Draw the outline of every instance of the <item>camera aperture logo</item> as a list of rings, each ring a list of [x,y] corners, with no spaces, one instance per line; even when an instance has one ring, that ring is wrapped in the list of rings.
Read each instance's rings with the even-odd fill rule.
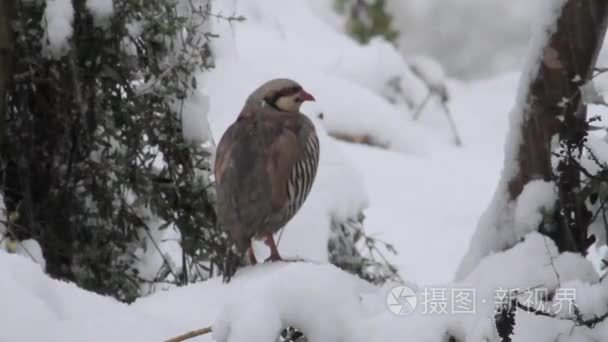
[[[416,307],[418,300],[416,293],[411,288],[404,286],[398,286],[391,289],[387,295],[387,305],[390,311],[399,316],[406,315],[414,311]]]

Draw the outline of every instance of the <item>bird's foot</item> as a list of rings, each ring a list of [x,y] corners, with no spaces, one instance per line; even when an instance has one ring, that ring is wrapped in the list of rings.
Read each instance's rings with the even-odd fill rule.
[[[252,247],[251,244],[248,250],[248,255],[250,260],[250,264],[252,265],[256,265],[257,263],[257,258],[256,258]]]
[[[270,257],[265,260],[265,262],[269,262],[281,261],[283,260],[280,255],[278,251],[277,247],[272,234],[268,234],[265,239],[265,243],[270,249]]]
[[[284,261],[283,260],[279,254],[271,254],[266,260],[265,258],[265,263],[268,262]]]

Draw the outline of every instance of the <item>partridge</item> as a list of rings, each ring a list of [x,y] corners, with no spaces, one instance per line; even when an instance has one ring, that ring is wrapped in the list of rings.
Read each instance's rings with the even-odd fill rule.
[[[313,123],[304,115],[300,113],[300,107],[304,101],[315,101],[314,97],[304,90],[297,82],[287,79],[274,79],[260,86],[249,96],[237,119],[225,132],[218,145],[214,170],[217,190],[217,210],[219,226],[227,232],[233,243],[227,254],[224,270],[224,281],[229,281],[247,251],[252,265],[257,262],[251,246],[252,238],[265,240],[265,244],[270,248],[270,261],[281,260],[273,235],[287,223],[299,210],[309,193],[316,174],[319,158],[319,142]]]

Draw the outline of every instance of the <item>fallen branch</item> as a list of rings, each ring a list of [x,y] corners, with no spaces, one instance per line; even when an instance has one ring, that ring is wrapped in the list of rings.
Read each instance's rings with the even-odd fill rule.
[[[209,333],[212,332],[212,328],[213,327],[209,326],[207,327],[195,330],[189,332],[169,339],[164,342],[179,342],[187,340],[195,337],[204,335]]]
[[[388,149],[389,145],[378,142],[372,137],[368,135],[364,134],[360,134],[360,135],[344,133],[334,132],[329,132],[329,135],[338,140],[344,141],[346,142],[366,145],[374,147],[380,147],[378,148]]]

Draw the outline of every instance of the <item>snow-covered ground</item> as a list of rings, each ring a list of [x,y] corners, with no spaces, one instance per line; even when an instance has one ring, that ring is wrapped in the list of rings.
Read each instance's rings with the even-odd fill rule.
[[[281,327],[292,324],[304,330],[312,341],[445,341],[449,334],[468,341],[494,340],[492,290],[502,288],[543,286],[551,290],[568,286],[588,289],[590,293],[605,293],[608,283],[589,285],[599,280],[590,263],[575,255],[557,255],[555,246],[536,233],[527,235],[524,242],[507,252],[486,257],[473,272],[458,283],[451,283],[482,212],[486,209],[496,187],[503,161],[503,144],[507,133],[508,116],[516,97],[519,73],[515,71],[472,82],[446,80],[451,97],[448,106],[462,137],[463,147],[455,147],[442,107],[433,100],[415,123],[405,105],[389,103],[386,82],[397,75],[409,101],[420,103],[425,94],[421,83],[414,80],[402,56],[388,44],[378,40],[360,47],[332,25],[318,7],[303,0],[291,0],[289,6],[282,6],[283,0],[216,1],[215,11],[225,14],[237,13],[248,17],[244,23],[214,22],[214,30],[222,36],[213,44],[217,68],[200,76],[201,94],[208,97],[209,125],[215,141],[236,117],[247,95],[262,82],[274,77],[288,77],[298,80],[318,101],[303,108],[314,121],[321,137],[321,161],[318,176],[308,201],[285,230],[279,248],[283,254],[302,256],[314,262],[266,264],[240,270],[228,286],[216,279],[154,294],[127,305],[79,289],[73,285],[49,279],[27,256],[10,255],[0,250],[0,341],[158,341],[198,328],[213,325],[213,337],[219,341],[271,341]],[[476,288],[476,314],[457,315],[425,315],[419,311],[403,317],[392,314],[385,301],[392,284],[376,288],[326,263],[330,222],[356,216],[364,209],[366,232],[394,245],[400,254],[391,257],[407,284],[421,294],[427,286],[444,287],[448,292],[446,299],[450,301],[453,288]],[[598,341],[608,334],[607,323],[592,332],[585,328],[572,329],[572,322],[551,323],[551,329],[541,330],[550,320],[524,315],[517,328],[521,333],[516,341],[551,341],[562,332],[566,341]],[[368,135],[389,148],[356,145],[335,140],[328,133]],[[596,297],[580,297],[583,312],[604,312]],[[191,102],[189,112],[196,115],[201,102]],[[262,246],[256,246],[256,253],[267,253]],[[212,334],[195,340],[212,341]],[[186,118],[191,123],[203,117]]]
[[[341,144],[344,151],[363,174],[366,188],[371,199],[366,222],[367,229],[385,241],[393,243],[399,252],[396,262],[405,278],[423,282],[441,282],[450,280],[467,246],[480,214],[485,209],[496,185],[496,180],[502,166],[502,144],[505,137],[507,118],[505,112],[512,102],[517,81],[517,74],[508,74],[491,80],[469,84],[453,83],[451,89],[454,98],[450,105],[465,145],[460,148],[446,143],[450,132],[443,126],[442,134],[433,141],[428,141],[427,152],[423,155],[413,155],[367,147]],[[432,122],[437,125],[446,124],[440,112],[428,112],[422,118],[423,123]]]

